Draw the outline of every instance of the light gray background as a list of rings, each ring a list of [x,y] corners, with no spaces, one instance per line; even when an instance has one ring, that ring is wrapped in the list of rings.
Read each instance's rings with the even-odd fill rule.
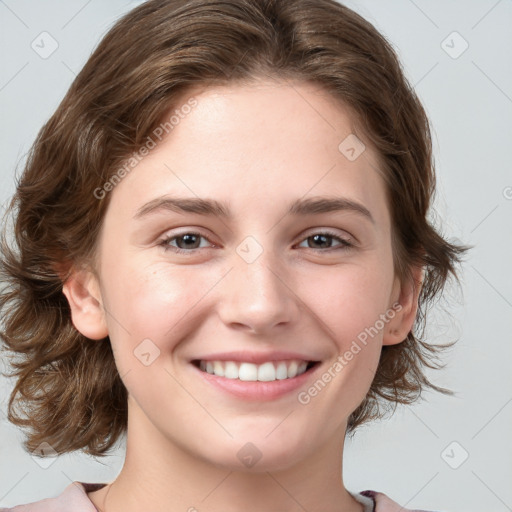
[[[407,75],[421,98],[432,121],[439,185],[436,209],[446,235],[475,245],[464,265],[462,290],[452,287],[443,304],[449,311],[435,310],[436,323],[431,327],[431,340],[440,342],[459,337],[459,343],[447,359],[448,368],[433,375],[434,382],[457,391],[455,398],[426,394],[426,400],[410,408],[399,408],[393,418],[361,429],[353,440],[347,441],[344,478],[349,490],[373,489],[382,491],[406,507],[458,512],[479,511],[503,512],[512,510],[512,375],[509,368],[512,357],[511,329],[512,325],[512,173],[511,169],[512,137],[512,4],[511,0],[414,0],[353,0],[345,3],[376,25],[397,48]],[[21,171],[23,160],[40,127],[52,113],[98,41],[120,15],[141,2],[86,0],[0,0],[0,97],[1,119],[0,203],[4,203],[14,190],[14,173],[17,165]],[[102,460],[75,454],[61,456],[45,469],[20,447],[24,435],[5,420],[5,401],[12,383],[0,379],[0,505],[8,506],[56,495],[73,480],[100,482],[113,481],[123,463],[123,449]],[[44,30],[50,33],[60,46],[51,56],[44,60],[30,46]],[[457,58],[453,58],[463,47],[464,39],[470,47]],[[461,464],[466,452],[470,456]]]

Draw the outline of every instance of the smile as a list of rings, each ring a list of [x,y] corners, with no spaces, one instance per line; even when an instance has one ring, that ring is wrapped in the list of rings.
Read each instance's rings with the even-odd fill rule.
[[[271,361],[265,362],[261,364],[256,364],[248,362],[231,361],[209,360],[194,361],[195,366],[202,371],[216,376],[234,380],[253,382],[259,381],[268,382],[279,380],[291,379],[301,375],[314,366],[317,362],[292,359],[293,360]]]

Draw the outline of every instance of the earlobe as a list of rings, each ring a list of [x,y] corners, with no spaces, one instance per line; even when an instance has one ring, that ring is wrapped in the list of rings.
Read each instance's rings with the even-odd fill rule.
[[[91,271],[85,270],[78,270],[72,272],[63,285],[63,292],[67,299],[70,306],[72,321],[76,329],[87,338],[98,340],[108,336],[108,331],[104,311],[102,304],[98,280]]]
[[[384,328],[383,345],[393,345],[398,344],[406,339],[413,326],[416,319],[418,308],[418,300],[422,285],[425,270],[421,267],[413,267],[411,277],[407,282],[401,283],[396,279],[398,292],[395,295],[396,300],[389,309],[395,313],[386,315],[391,319]]]

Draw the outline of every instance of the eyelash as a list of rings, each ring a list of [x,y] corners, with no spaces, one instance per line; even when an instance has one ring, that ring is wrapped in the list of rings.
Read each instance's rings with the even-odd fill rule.
[[[203,238],[209,241],[208,238],[200,233],[192,231],[188,231],[177,235],[166,237],[159,245],[163,247],[165,251],[171,251],[178,254],[187,254],[189,255],[202,248],[187,249],[183,249],[176,247],[170,245],[170,242],[176,239],[189,235]],[[353,243],[331,231],[327,230],[315,232],[302,239],[300,243],[301,243],[314,236],[319,235],[325,235],[341,243],[340,246],[332,248],[322,249],[307,248],[314,251],[327,252],[338,250],[348,250],[354,247]]]

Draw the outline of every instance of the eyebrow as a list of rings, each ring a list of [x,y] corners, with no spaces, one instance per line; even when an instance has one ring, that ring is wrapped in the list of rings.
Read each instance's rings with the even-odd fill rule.
[[[179,213],[190,213],[207,216],[216,216],[231,220],[233,216],[227,204],[213,199],[193,198],[162,196],[152,200],[138,209],[134,217],[136,219],[144,217],[150,214],[165,211],[171,211]],[[298,199],[291,204],[286,214],[296,216],[303,216],[326,213],[341,211],[349,211],[357,213],[368,219],[373,223],[376,223],[369,210],[363,205],[357,202],[347,198],[337,197],[316,197],[305,199]]]

